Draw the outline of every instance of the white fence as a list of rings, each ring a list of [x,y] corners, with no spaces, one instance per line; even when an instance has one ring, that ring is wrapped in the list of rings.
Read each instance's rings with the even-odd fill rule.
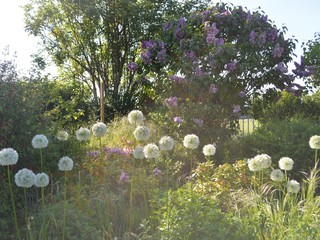
[[[260,126],[260,122],[254,119],[250,116],[241,116],[239,119],[240,131],[240,135],[243,136],[247,135],[251,133],[257,128]]]

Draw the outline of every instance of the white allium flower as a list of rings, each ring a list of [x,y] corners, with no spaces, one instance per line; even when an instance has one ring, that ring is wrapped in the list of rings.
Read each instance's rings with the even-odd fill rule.
[[[309,141],[309,144],[312,149],[320,149],[320,136],[314,135],[316,136],[312,136]]]
[[[184,147],[191,149],[195,149],[198,148],[199,144],[200,144],[199,137],[194,134],[189,134],[185,136],[183,142]]]
[[[300,183],[295,180],[291,180],[287,182],[287,192],[290,193],[298,193],[300,190]]]
[[[135,139],[139,141],[148,140],[150,136],[150,131],[148,127],[144,126],[139,126],[135,129],[134,133]]]
[[[26,168],[23,168],[16,173],[14,177],[15,178],[15,182],[18,187],[23,187],[28,188],[34,185],[35,181],[35,174],[30,170]]]
[[[71,171],[73,168],[73,160],[70,158],[66,156],[65,156],[61,158],[58,163],[58,167],[60,171]]]
[[[88,128],[84,128],[82,127],[76,131],[76,138],[80,141],[86,141],[90,139],[90,130]]]
[[[139,146],[134,149],[133,154],[134,158],[138,159],[142,159],[145,158],[144,151],[143,153],[144,148],[141,146]]]
[[[279,165],[280,169],[285,170],[287,171],[292,170],[294,163],[294,162],[291,158],[287,157],[282,157],[279,161]]]
[[[216,152],[216,147],[212,144],[208,144],[204,146],[203,149],[203,154],[206,156],[211,156],[215,154]]]
[[[167,136],[165,136],[161,138],[159,142],[159,147],[161,151],[168,151],[173,149],[174,147],[174,141],[171,137]]]
[[[271,171],[270,176],[271,180],[276,181],[283,181],[284,179],[284,173],[279,169],[275,169]]]
[[[142,112],[138,110],[135,110],[131,111],[128,115],[128,120],[130,124],[135,124],[137,126],[143,123],[144,117]]]
[[[260,158],[255,158],[255,157],[251,159],[250,159],[248,163],[249,170],[254,172],[257,171],[258,171],[262,170],[263,166],[262,161]]]
[[[39,135],[35,135],[32,140],[32,146],[35,148],[41,149],[47,147],[48,145],[48,140],[46,136],[42,134],[37,134]]]
[[[103,122],[99,122],[95,124],[94,124],[92,128],[93,135],[97,137],[101,137],[105,135],[107,131],[107,127],[106,124],[102,123]]]
[[[63,141],[64,141],[68,140],[69,134],[65,131],[60,131],[56,134],[58,135],[56,136],[58,140]]]
[[[159,149],[157,145],[153,144],[148,144],[144,147],[143,151],[146,158],[157,158],[159,154]]]
[[[15,149],[9,148],[5,148],[0,151],[0,165],[5,166],[9,165],[13,165],[17,163],[18,159],[18,154]]]
[[[35,186],[38,187],[46,187],[49,183],[49,178],[47,174],[45,173],[39,173],[35,175]]]
[[[271,157],[269,155],[265,154],[262,154],[255,156],[255,158],[259,158],[260,159],[262,163],[262,167],[263,169],[271,167],[272,161],[271,162]]]

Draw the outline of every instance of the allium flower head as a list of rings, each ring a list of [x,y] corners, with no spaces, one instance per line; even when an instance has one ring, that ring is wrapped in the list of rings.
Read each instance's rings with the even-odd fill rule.
[[[300,183],[295,180],[291,180],[287,182],[287,192],[290,193],[298,193],[300,190]]]
[[[213,93],[213,94],[217,92],[218,92],[218,88],[214,85],[216,84],[211,84],[209,88],[209,93]]]
[[[263,165],[262,162],[261,158],[257,158],[255,157],[251,159],[248,162],[248,164],[249,170],[253,172],[262,170]]]
[[[101,137],[105,135],[107,131],[107,127],[106,124],[105,124],[101,122],[97,122],[99,123],[95,123],[92,128],[93,135],[97,137]]]
[[[17,163],[18,159],[18,154],[15,149],[9,148],[5,148],[0,151],[0,165],[5,166],[9,165],[13,165]]]
[[[35,186],[38,187],[46,187],[49,183],[49,178],[47,174],[45,173],[39,173],[35,175]]]
[[[316,135],[315,135],[311,137],[309,141],[309,144],[312,149],[320,149],[320,136]]]
[[[182,124],[183,120],[179,117],[174,117],[174,119],[173,119],[175,123]]]
[[[153,144],[147,144],[144,148],[143,150],[145,157],[150,159],[155,158],[157,158],[159,154],[159,149],[157,145]]]
[[[153,174],[156,176],[162,175],[160,174],[162,173],[160,169],[156,168],[153,170]]]
[[[134,133],[135,139],[139,141],[148,140],[150,136],[150,131],[148,127],[144,126],[139,126],[135,129]]]
[[[76,131],[76,138],[80,141],[86,141],[90,139],[90,130],[86,128],[81,127],[81,128]]]
[[[279,169],[275,169],[271,171],[270,176],[271,180],[276,181],[283,181],[284,179],[284,173]]]
[[[31,170],[24,168],[23,168],[16,173],[14,179],[15,177],[15,182],[18,187],[23,187],[28,188],[34,185],[35,181],[35,175]]]
[[[294,162],[291,158],[287,157],[282,157],[279,161],[279,165],[280,169],[287,171],[292,170],[294,163]]]
[[[215,154],[216,152],[216,147],[212,144],[208,144],[204,146],[203,149],[203,154],[206,156],[211,156]]]
[[[177,107],[178,103],[178,101],[177,97],[169,97],[171,98],[166,98],[164,101],[165,105],[169,108],[173,107]]]
[[[129,175],[123,171],[122,170],[120,177],[119,178],[120,182],[127,183],[125,182],[129,182]]]
[[[144,119],[143,113],[141,111],[137,110],[132,110],[128,115],[128,120],[130,124],[135,124],[136,126],[142,124]]]
[[[58,163],[58,167],[60,171],[71,171],[73,168],[73,160],[70,158],[66,156],[65,156],[61,158]]]
[[[202,127],[204,123],[205,122],[201,119],[193,118],[193,121],[197,126]]]
[[[32,140],[32,146],[35,148],[41,149],[47,147],[48,145],[48,140],[46,136],[42,134],[38,134],[40,135],[35,135]]]
[[[184,147],[188,148],[189,149],[194,149],[198,148],[198,147],[200,143],[199,137],[194,134],[189,134],[185,136],[183,142]]]
[[[135,148],[133,152],[133,154],[134,158],[139,159],[143,159],[145,158],[144,151],[143,152],[144,148],[141,146],[139,146]]]
[[[66,131],[60,131],[56,134],[58,135],[56,136],[58,140],[62,141],[66,141],[68,139],[69,135]]]
[[[246,97],[246,93],[244,91],[240,91],[238,95],[240,95],[238,96],[242,98]]]
[[[272,163],[271,158],[269,155],[265,154],[261,154],[259,155],[255,155],[257,156],[253,157],[261,160],[262,167],[263,169],[268,168],[270,167]]]
[[[167,136],[165,136],[161,138],[159,142],[159,146],[161,151],[168,151],[173,149],[174,147],[174,141],[171,137]]]

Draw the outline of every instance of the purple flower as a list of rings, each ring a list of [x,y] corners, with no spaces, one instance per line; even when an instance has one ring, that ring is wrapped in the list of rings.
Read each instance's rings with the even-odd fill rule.
[[[256,33],[252,30],[249,35],[249,41],[252,45],[255,44]]]
[[[174,117],[173,119],[175,123],[182,124],[183,120],[179,117]]]
[[[87,153],[87,157],[88,156],[96,157],[100,155],[100,151],[90,151],[92,152],[88,151]]]
[[[266,22],[268,20],[268,16],[266,15],[262,15],[261,18],[261,20]]]
[[[251,12],[249,11],[248,10],[247,15],[246,21],[249,22],[251,20],[252,16]]]
[[[151,53],[148,49],[146,52],[141,52],[140,54],[141,60],[142,60],[144,64],[150,64],[152,61],[150,57],[151,57]]]
[[[160,49],[162,50],[158,52],[157,55],[157,59],[161,62],[166,62],[166,56],[167,58],[166,50],[164,49]]]
[[[284,48],[280,47],[279,43],[278,42],[275,46],[275,47],[272,53],[274,58],[280,58],[282,55],[284,51]]]
[[[196,57],[196,53],[193,51],[185,51],[185,56],[191,59],[195,59]]]
[[[243,98],[244,96],[245,98],[246,94],[244,91],[240,91],[239,93],[239,97]]]
[[[266,33],[262,33],[261,35],[260,33],[259,40],[259,46],[262,47],[266,42]]]
[[[215,93],[219,90],[218,89],[215,85],[216,84],[211,84],[209,89],[209,93]]]
[[[125,183],[129,182],[129,175],[123,171],[122,171],[119,179],[121,183]]]
[[[235,70],[236,68],[237,63],[235,61],[231,61],[231,62],[227,64],[226,69],[227,71],[231,72]]]
[[[185,82],[185,78],[174,75],[173,75],[168,78],[172,80],[176,83],[179,84],[180,84]]]
[[[268,33],[268,38],[270,42],[274,42],[277,37],[278,31],[276,28],[272,28]]]
[[[131,62],[131,63],[127,65],[127,67],[129,70],[130,71],[135,72],[136,71],[138,67],[137,63],[133,62]]]
[[[148,49],[152,48],[151,49],[155,47],[156,45],[156,43],[154,41],[150,40],[146,41],[143,41],[142,44],[142,48]]]
[[[222,38],[217,38],[216,41],[216,45],[220,46],[224,44],[224,39]]]
[[[193,118],[193,121],[197,126],[202,127],[204,122],[202,119],[199,119]]]
[[[233,113],[237,113],[241,111],[241,109],[240,105],[234,105],[233,108]]]
[[[169,97],[171,98],[166,98],[164,102],[165,104],[168,108],[173,107],[177,107],[177,103],[178,105],[177,100],[178,100],[177,97]]]
[[[282,73],[287,73],[288,71],[288,70],[283,62],[280,62],[276,67],[276,69]]]
[[[166,31],[170,30],[172,28],[173,24],[170,22],[166,22],[168,23],[163,23],[163,30]]]
[[[200,77],[204,75],[204,73],[201,68],[197,67],[199,68],[196,68],[195,73],[197,77]]]
[[[160,174],[162,173],[160,169],[156,168],[153,170],[153,174],[156,176],[162,175]]]

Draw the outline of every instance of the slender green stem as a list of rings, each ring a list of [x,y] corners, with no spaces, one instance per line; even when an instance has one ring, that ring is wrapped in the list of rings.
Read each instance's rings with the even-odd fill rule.
[[[18,238],[20,240],[21,240],[20,231],[18,226],[16,210],[15,205],[13,194],[11,180],[10,176],[10,172],[9,165],[7,167],[7,171],[9,184],[10,194],[12,206],[13,213],[14,215],[15,227],[17,232]]]
[[[65,232],[66,215],[66,206],[67,208],[66,203],[67,203],[66,198],[67,189],[66,188],[67,183],[66,179],[67,179],[66,171],[64,171],[64,208],[63,223],[63,235],[62,239],[64,240]]]
[[[45,213],[45,209],[44,194],[44,187],[41,187],[41,191],[42,203],[42,212],[43,228],[43,236],[45,240],[47,239],[46,232],[46,228]]]
[[[27,240],[29,239],[29,229],[28,224],[29,226],[28,221],[28,213],[27,202],[26,187],[22,188],[24,189],[24,197],[25,213],[26,229],[26,234]]]
[[[192,176],[193,162],[193,157],[191,153],[190,156],[191,156],[190,160],[191,158],[190,163],[190,192],[192,199],[193,197],[193,181]]]
[[[41,171],[44,172],[43,160],[42,153],[42,148],[40,148],[40,155],[41,167]]]
[[[317,163],[317,161],[318,149],[315,149],[315,167]]]
[[[132,210],[133,208],[132,204],[133,200],[133,177],[131,177],[131,181],[130,194],[130,204],[129,209],[130,207],[129,212],[129,233],[133,232],[132,231],[132,226],[133,214]]]
[[[167,225],[168,239],[170,239],[170,211],[169,194],[169,161],[167,158],[166,163],[166,194],[167,192],[166,197],[166,201],[167,217]]]

